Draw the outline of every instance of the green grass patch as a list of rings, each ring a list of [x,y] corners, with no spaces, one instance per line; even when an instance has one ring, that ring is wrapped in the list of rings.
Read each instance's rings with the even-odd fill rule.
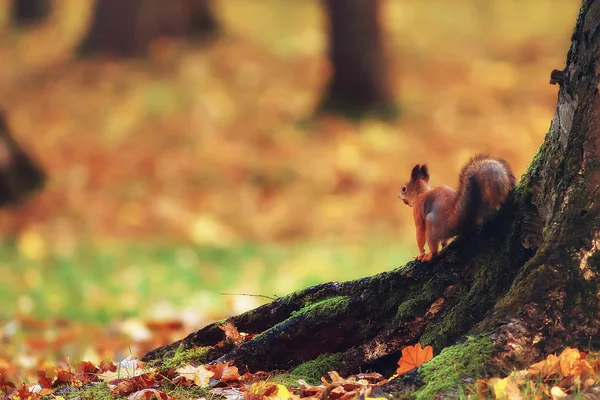
[[[63,318],[76,321],[108,323],[116,318],[138,317],[153,318],[183,310],[202,310],[208,317],[216,319],[256,306],[269,300],[254,297],[220,294],[224,293],[282,296],[301,288],[328,281],[353,279],[398,267],[409,260],[409,254],[397,245],[369,244],[358,246],[320,244],[274,245],[242,244],[224,248],[146,243],[81,245],[69,255],[51,251],[41,260],[26,259],[16,247],[8,244],[0,247],[0,266],[2,273],[0,284],[0,319],[8,320],[17,315],[29,315],[36,318]]]

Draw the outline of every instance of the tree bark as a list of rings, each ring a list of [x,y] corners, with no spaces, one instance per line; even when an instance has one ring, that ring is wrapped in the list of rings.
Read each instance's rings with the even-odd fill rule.
[[[410,262],[404,267],[363,279],[341,283],[327,283],[296,292],[251,311],[228,319],[241,331],[259,334],[239,346],[219,344],[223,336],[218,323],[212,324],[175,343],[149,352],[143,359],[160,359],[170,354],[178,347],[210,346],[203,361],[231,361],[250,370],[287,370],[325,354],[335,361],[329,368],[348,373],[370,368],[389,373],[395,366],[401,348],[410,344],[432,345],[436,354],[468,335],[490,337],[494,350],[489,366],[505,370],[525,366],[567,345],[581,347],[600,347],[600,153],[600,96],[598,90],[600,79],[600,0],[586,0],[582,5],[561,79],[556,110],[549,132],[523,177],[501,210],[477,232],[458,238],[443,250],[439,257],[428,263]]]
[[[380,20],[381,0],[325,0],[324,4],[329,24],[329,58],[333,73],[332,77],[321,103],[319,111],[339,113],[352,117],[359,117],[365,114],[376,114],[388,116],[394,112],[393,102],[387,79],[387,66],[383,44]]]
[[[218,29],[217,21],[212,12],[211,0],[129,0],[125,2],[121,0],[97,0],[94,17],[90,31],[82,46],[82,51],[89,53],[100,53],[105,52],[128,56],[144,54],[149,44],[155,39],[162,36],[177,37],[197,36],[204,37],[214,34]]]

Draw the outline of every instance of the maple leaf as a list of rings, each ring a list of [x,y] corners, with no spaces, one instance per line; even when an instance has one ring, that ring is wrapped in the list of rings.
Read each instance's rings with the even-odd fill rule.
[[[195,367],[191,365],[186,366],[178,369],[175,371],[180,374],[184,379],[194,382],[195,385],[201,387],[208,387],[210,382],[210,378],[214,375],[214,372],[210,371],[203,366]]]
[[[10,399],[17,400],[37,400],[41,398],[39,394],[37,393],[32,393],[27,386],[23,383],[22,386],[17,389],[12,396],[9,396]]]
[[[8,394],[10,392],[15,389],[15,384],[7,380],[1,370],[0,373],[0,389],[4,394]]]
[[[66,364],[62,364],[57,366],[55,370],[56,376],[53,381],[52,386],[56,387],[62,384],[71,383],[75,377],[74,373],[70,366]]]
[[[429,346],[422,348],[420,343],[415,344],[417,345],[404,347],[402,350],[402,355],[398,362],[399,367],[396,372],[400,375],[420,366],[433,358],[433,348]]]
[[[101,374],[108,371],[113,372],[115,372],[117,369],[117,365],[110,361],[105,361],[107,360],[100,362],[98,373]]]
[[[37,373],[39,379],[38,380],[38,384],[43,388],[52,388],[52,382],[47,376],[47,372],[44,370],[38,370]]]
[[[99,371],[99,367],[88,361],[82,361],[80,364],[80,372],[77,373],[77,379],[83,383],[94,382],[98,381],[97,375]]]
[[[239,346],[244,342],[244,338],[233,324],[229,321],[224,324],[219,326],[220,329],[224,331],[225,335],[227,340],[233,343],[234,345]]]

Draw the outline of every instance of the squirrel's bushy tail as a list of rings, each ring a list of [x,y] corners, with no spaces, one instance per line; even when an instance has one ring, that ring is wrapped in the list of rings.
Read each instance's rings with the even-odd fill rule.
[[[477,155],[469,160],[460,172],[459,185],[455,202],[453,215],[455,216],[454,226],[456,235],[474,229],[478,222],[482,219],[491,211],[500,207],[505,201],[510,191],[514,188],[516,180],[508,163],[504,160],[484,155]]]

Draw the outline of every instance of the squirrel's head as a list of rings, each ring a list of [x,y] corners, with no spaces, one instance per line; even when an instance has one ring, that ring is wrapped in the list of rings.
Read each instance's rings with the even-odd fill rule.
[[[398,198],[402,200],[407,206],[413,207],[415,201],[418,195],[429,190],[429,173],[426,165],[417,165],[411,170],[410,180],[401,187],[401,190],[398,194]]]

